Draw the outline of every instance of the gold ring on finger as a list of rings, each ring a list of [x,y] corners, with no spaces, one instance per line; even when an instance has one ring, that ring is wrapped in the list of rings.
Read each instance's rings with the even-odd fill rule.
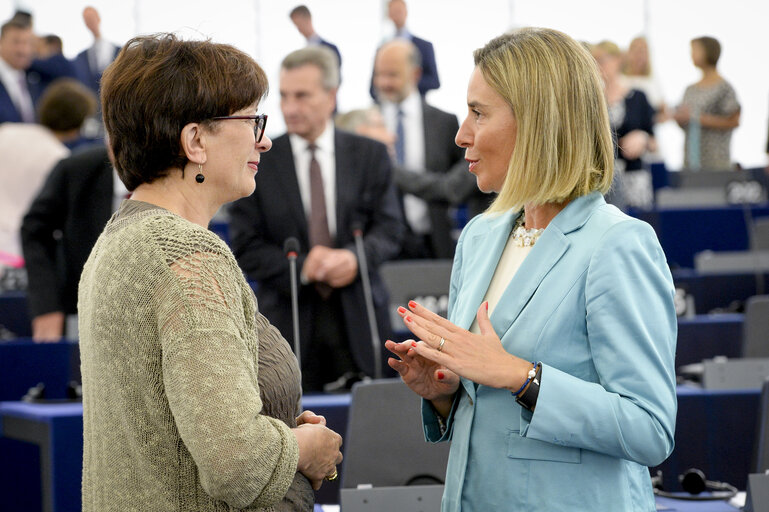
[[[338,476],[338,472],[335,467],[333,474],[329,476],[325,477],[325,481],[326,480],[330,482],[337,480]]]
[[[442,352],[443,348],[444,345],[446,340],[442,337],[441,336],[440,340],[437,350],[440,352]]]

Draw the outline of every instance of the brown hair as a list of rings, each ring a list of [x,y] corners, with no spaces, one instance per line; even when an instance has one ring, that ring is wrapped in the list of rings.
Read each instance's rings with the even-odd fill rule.
[[[558,203],[597,191],[606,193],[611,186],[613,175],[613,145],[603,87],[595,61],[583,46],[565,34],[551,29],[527,28],[495,38],[482,48],[474,51],[474,60],[484,79],[509,105],[517,122],[517,136],[503,187],[488,211],[493,212],[522,208],[526,204]]]
[[[69,78],[59,78],[47,87],[38,104],[38,116],[41,124],[56,132],[65,132],[80,128],[87,117],[95,112],[97,101],[95,94],[77,80]]]
[[[712,37],[706,36],[696,38],[692,39],[691,43],[698,43],[702,46],[706,63],[711,66],[715,67],[720,57],[721,50],[721,46],[718,40]]]
[[[217,122],[210,121],[212,117],[229,115],[257,103],[266,95],[268,87],[266,75],[256,62],[248,55],[232,46],[205,41],[182,41],[172,34],[162,33],[133,38],[124,46],[115,60],[104,72],[101,82],[101,99],[104,121],[119,176],[129,190],[167,175],[171,169],[184,169],[188,161],[181,146],[180,137],[183,127],[190,123],[204,123],[213,130]]]

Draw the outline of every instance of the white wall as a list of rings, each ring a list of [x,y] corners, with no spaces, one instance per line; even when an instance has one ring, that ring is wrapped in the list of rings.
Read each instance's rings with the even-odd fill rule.
[[[769,113],[769,45],[764,34],[769,13],[769,1],[756,0],[508,0],[409,0],[409,26],[413,33],[433,42],[442,86],[428,95],[428,101],[463,118],[465,110],[465,87],[472,68],[472,51],[503,31],[520,26],[546,26],[565,31],[577,39],[594,42],[607,38],[625,47],[634,36],[645,33],[650,41],[654,68],[669,106],[679,102],[687,85],[699,79],[689,57],[689,40],[699,35],[713,35],[724,45],[719,70],[735,88],[742,107],[742,125],[735,131],[732,144],[732,157],[746,167],[764,165]],[[232,43],[255,57],[268,73],[272,91],[262,110],[271,115],[268,131],[272,136],[284,130],[278,103],[278,65],[285,54],[305,44],[287,16],[291,8],[303,0],[125,0],[118,2],[103,0],[0,0],[0,19],[7,19],[18,6],[34,13],[37,34],[55,33],[63,38],[66,56],[72,57],[90,44],[90,35],[82,24],[81,12],[84,5],[93,5],[101,12],[103,35],[120,44],[135,34],[174,30],[189,38],[211,37],[214,41]],[[342,83],[338,99],[340,112],[370,104],[368,89],[375,48],[392,28],[386,17],[386,0],[304,0],[313,14],[315,27],[320,35],[337,44],[343,56]],[[671,169],[681,166],[683,133],[671,122],[657,130],[665,159]]]

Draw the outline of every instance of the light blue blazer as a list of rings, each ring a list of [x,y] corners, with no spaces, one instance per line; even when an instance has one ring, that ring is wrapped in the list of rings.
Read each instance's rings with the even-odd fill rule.
[[[490,318],[507,351],[526,360],[543,362],[540,393],[534,414],[519,406],[509,391],[481,386],[463,378],[448,420],[448,430],[442,437],[433,407],[424,400],[421,408],[427,441],[452,440],[442,511],[655,511],[648,467],[660,464],[672,452],[677,408],[674,365],[677,324],[673,301],[674,287],[664,254],[651,227],[606,204],[601,194],[595,193],[574,200],[549,224],[513,278]],[[449,320],[466,329],[471,326],[519,213],[510,212],[499,215],[478,215],[464,229],[457,246],[451,280]]]

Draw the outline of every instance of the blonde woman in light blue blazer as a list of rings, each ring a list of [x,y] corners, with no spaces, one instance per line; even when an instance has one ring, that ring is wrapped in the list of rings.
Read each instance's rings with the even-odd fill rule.
[[[647,466],[659,465],[673,450],[676,409],[674,358],[677,326],[673,303],[674,288],[664,254],[651,227],[606,204],[603,198],[613,179],[613,152],[606,104],[595,63],[583,47],[565,34],[547,29],[526,29],[496,38],[475,52],[475,67],[468,86],[468,115],[456,135],[481,190],[499,192],[489,211],[473,219],[463,231],[457,246],[451,281],[448,321],[413,302],[399,311],[416,340],[385,345],[397,356],[388,360],[410,388],[423,397],[423,420],[426,439],[432,442],[452,440],[442,511],[655,511],[655,504]]]

